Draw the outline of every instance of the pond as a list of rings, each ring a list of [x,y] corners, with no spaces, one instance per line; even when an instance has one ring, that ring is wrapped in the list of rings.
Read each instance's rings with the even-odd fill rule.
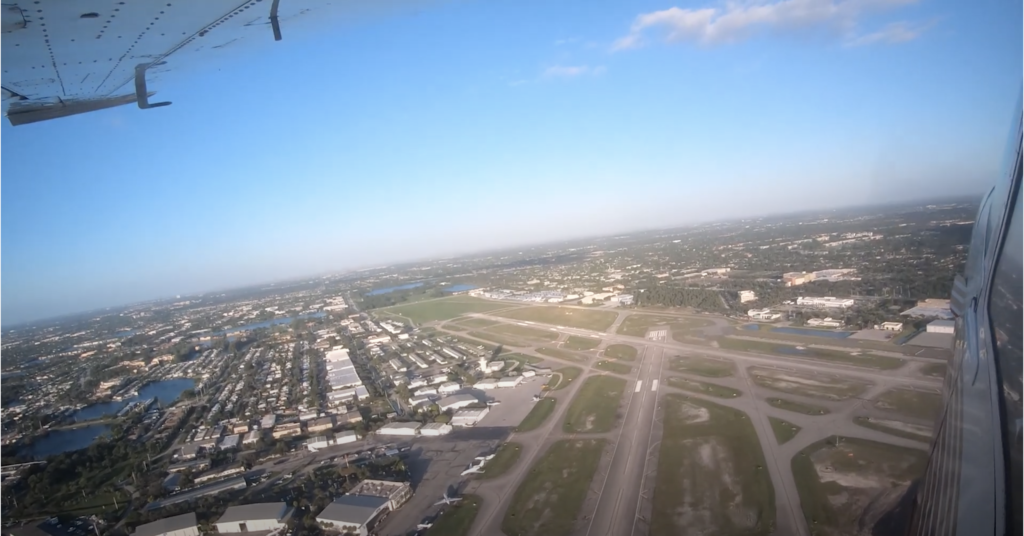
[[[154,397],[158,398],[162,404],[167,404],[178,399],[183,391],[194,388],[195,384],[194,380],[186,378],[179,378],[148,383],[141,388],[137,396],[120,401],[115,401],[92,404],[81,409],[72,416],[74,420],[79,421],[91,420],[110,415],[114,415],[128,404],[141,400],[148,400]]]
[[[269,320],[240,326],[223,330],[219,330],[211,333],[212,336],[220,336],[247,331],[271,327],[277,325],[288,324],[297,319],[321,318],[327,315],[323,311],[315,313],[293,317],[289,317],[277,318]]]
[[[77,428],[52,431],[46,435],[38,438],[31,444],[19,449],[19,454],[39,459],[65,452],[86,448],[93,443],[96,439],[110,431],[110,425],[95,424]]]
[[[849,337],[854,332],[840,331],[829,331],[806,328],[788,327],[773,327],[770,331],[777,333],[828,338],[835,339],[843,339]]]
[[[396,291],[401,290],[406,290],[416,288],[424,285],[421,281],[420,283],[410,283],[402,285],[396,286],[377,289],[371,291],[366,293],[367,296],[372,296],[376,295],[385,294]]]
[[[453,293],[457,292],[463,292],[477,289],[478,287],[474,285],[462,284],[458,284],[443,288],[443,291]]]

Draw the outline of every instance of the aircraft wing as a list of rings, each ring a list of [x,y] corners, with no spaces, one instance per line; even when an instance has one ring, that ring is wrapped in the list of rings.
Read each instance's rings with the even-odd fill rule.
[[[289,22],[299,17],[310,18],[330,8],[331,3],[323,0],[205,0],[198,2],[175,0],[16,0],[2,3],[0,51],[3,68],[1,80],[4,112],[14,126],[134,103],[143,109],[171,104],[148,101],[162,79],[201,59],[211,58],[227,47],[236,47],[244,40],[280,40]]]

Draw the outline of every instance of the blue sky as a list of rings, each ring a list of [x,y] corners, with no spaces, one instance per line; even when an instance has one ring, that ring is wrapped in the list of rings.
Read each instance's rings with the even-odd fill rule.
[[[247,43],[228,56],[153,87],[174,106],[142,112],[132,106],[0,131],[4,169],[2,304],[3,324],[153,298],[378,264],[553,240],[751,215],[979,192],[995,178],[1021,86],[1021,3],[884,0],[789,0],[780,2],[472,2],[398,3],[291,27],[279,43]]]

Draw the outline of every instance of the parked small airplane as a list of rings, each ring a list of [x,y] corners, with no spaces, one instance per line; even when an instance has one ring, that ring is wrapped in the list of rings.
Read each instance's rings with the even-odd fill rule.
[[[449,497],[448,493],[445,492],[441,501],[438,501],[434,506],[443,504],[450,505],[455,504],[463,499],[460,497]]]

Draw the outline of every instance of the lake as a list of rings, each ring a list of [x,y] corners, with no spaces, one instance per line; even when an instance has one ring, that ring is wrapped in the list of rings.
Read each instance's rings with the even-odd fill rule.
[[[443,288],[444,292],[449,292],[453,293],[458,292],[463,292],[473,290],[479,288],[479,287],[473,285],[463,284],[457,284],[449,287]]]
[[[327,315],[323,312],[319,312],[306,315],[302,315],[294,317],[289,317],[277,318],[261,322],[248,324],[223,330],[216,331],[211,333],[212,336],[220,336],[270,327],[290,323],[296,319],[321,318]]]
[[[371,296],[385,294],[396,291],[401,290],[406,290],[416,288],[424,285],[421,281],[420,283],[412,283],[396,286],[377,289],[371,291],[365,294],[368,296]]]
[[[89,405],[79,410],[72,416],[75,421],[83,421],[95,419],[109,415],[114,415],[128,404],[141,400],[146,400],[157,397],[162,404],[167,404],[178,399],[183,391],[194,388],[195,384],[194,380],[186,378],[179,378],[149,383],[140,389],[138,396],[119,401],[106,402]]]
[[[64,452],[86,448],[98,438],[110,430],[110,425],[96,424],[77,428],[52,431],[45,436],[37,438],[32,444],[19,449],[19,454],[39,459]]]

